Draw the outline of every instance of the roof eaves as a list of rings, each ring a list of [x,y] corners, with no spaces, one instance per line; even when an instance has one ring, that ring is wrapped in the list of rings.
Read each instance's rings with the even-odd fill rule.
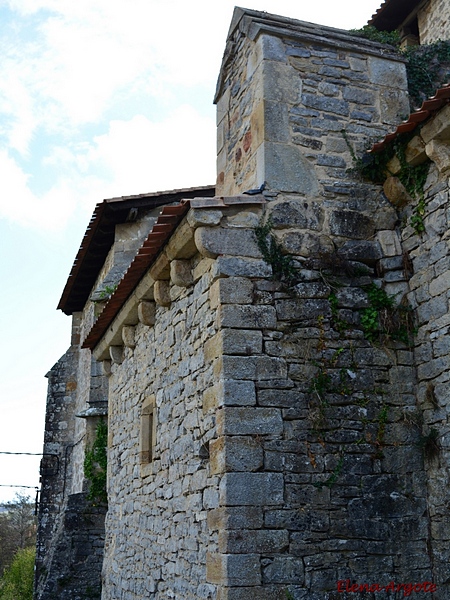
[[[215,192],[214,185],[189,188],[129,196],[125,196],[107,199],[96,205],[92,216],[75,259],[57,308],[69,315],[74,312],[82,310],[98,274],[114,241],[114,231],[116,225],[126,220],[129,210],[134,208],[157,207],[169,203],[178,202],[183,198],[192,198],[200,194],[207,196],[213,196]]]
[[[178,204],[163,207],[156,223],[138,252],[102,311],[83,342],[82,348],[94,349],[125,303],[166,244],[191,207],[195,209],[228,207],[238,205],[264,204],[266,201],[263,195],[242,195],[231,197],[210,197],[185,199]]]
[[[417,110],[410,114],[408,119],[397,126],[394,132],[389,133],[379,142],[375,143],[369,151],[369,153],[379,153],[389,144],[400,135],[404,133],[408,133],[414,131],[419,125],[423,123],[441,109],[442,107],[450,102],[450,84],[439,89],[433,97],[423,102],[421,107]]]
[[[416,13],[415,9],[425,0],[385,0],[380,7],[368,22],[368,25],[372,25],[381,31],[393,31],[399,27],[411,13]]]

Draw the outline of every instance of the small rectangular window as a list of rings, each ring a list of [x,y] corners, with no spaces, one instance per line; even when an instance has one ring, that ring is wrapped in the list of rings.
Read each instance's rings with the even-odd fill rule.
[[[154,452],[156,429],[155,396],[153,395],[145,400],[141,410],[140,444],[140,464],[143,465],[151,463],[154,457]]]

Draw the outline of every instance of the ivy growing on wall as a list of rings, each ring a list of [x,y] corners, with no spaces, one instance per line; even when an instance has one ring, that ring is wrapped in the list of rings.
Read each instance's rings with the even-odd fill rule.
[[[106,480],[107,474],[107,423],[102,419],[98,424],[96,430],[96,436],[93,444],[91,448],[86,450],[84,464],[84,472],[85,476],[90,482],[90,486],[87,497],[95,504],[107,502]]]

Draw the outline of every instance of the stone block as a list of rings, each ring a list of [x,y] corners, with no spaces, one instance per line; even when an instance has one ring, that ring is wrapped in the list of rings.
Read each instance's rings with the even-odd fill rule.
[[[287,228],[298,227],[302,229],[320,230],[322,226],[324,218],[324,212],[320,205],[316,202],[287,198],[275,203],[271,203],[268,207],[267,215],[274,228]]]
[[[138,308],[138,316],[140,323],[141,323],[147,326],[152,326],[155,324],[156,312],[156,306],[155,302],[152,302],[143,300],[139,303]]]
[[[170,276],[170,260],[164,250],[157,258],[148,271],[153,280],[169,280]]]
[[[313,298],[328,298],[331,292],[331,288],[327,284],[320,282],[313,282],[309,283],[302,283],[298,284],[294,287],[296,296],[303,299],[306,298],[312,299]]]
[[[245,506],[240,507],[225,507],[214,509],[208,512],[207,520],[210,531],[233,529],[259,529],[263,527],[263,512],[261,507]]]
[[[281,435],[283,431],[283,422],[280,408],[255,407],[225,407],[216,414],[218,435],[228,435],[232,436],[237,435]]]
[[[178,259],[189,259],[196,255],[197,250],[194,239],[194,231],[191,227],[186,218],[177,228],[170,238],[165,248],[165,252],[169,260]]]
[[[407,163],[412,166],[416,166],[421,164],[426,161],[427,157],[425,150],[425,144],[420,136],[416,134],[410,141],[407,145],[405,149],[405,159]]]
[[[336,290],[336,296],[338,303],[338,308],[366,308],[369,304],[366,293],[360,288],[352,287],[348,287]]]
[[[374,233],[374,224],[372,219],[359,212],[346,210],[332,210],[329,214],[329,226],[331,234],[353,239],[364,239],[371,238]]]
[[[250,381],[241,381],[229,379],[225,379],[204,391],[203,396],[203,409],[205,413],[211,409],[214,410],[223,406],[254,406],[256,402],[255,384]]]
[[[450,146],[448,141],[444,142],[434,139],[426,144],[425,150],[427,155],[429,159],[433,161],[442,175],[447,175],[450,170]]]
[[[109,351],[111,359],[114,364],[121,364],[123,361],[123,346],[109,346]]]
[[[251,304],[253,300],[253,282],[247,278],[241,277],[231,277],[227,278],[219,279],[213,283],[210,289],[210,300],[212,308],[216,308],[221,304]]]
[[[384,256],[391,257],[398,256],[402,254],[402,250],[400,240],[396,231],[383,230],[385,231],[378,231],[376,235],[376,239],[380,246]]]
[[[363,240],[353,240],[344,243],[342,247],[338,251],[339,255],[348,260],[358,261],[370,265],[374,265],[376,261],[382,257],[382,253],[381,248],[378,242],[375,242]]]
[[[234,436],[221,437],[209,443],[210,455],[210,466],[211,474],[223,473],[229,471],[237,472],[242,471],[256,471],[263,467],[263,450],[260,441],[251,436]]]
[[[171,303],[170,290],[170,285],[168,281],[162,280],[156,280],[154,286],[154,294],[155,302],[159,305],[164,307],[168,307]]]
[[[303,105],[311,108],[341,116],[349,116],[349,105],[345,100],[306,93],[302,95],[302,101]]]
[[[407,90],[407,84],[406,71],[404,63],[394,62],[391,60],[372,56],[368,56],[368,65],[370,82],[377,85],[389,87],[394,89]]]
[[[288,143],[290,140],[289,117],[287,103],[279,102],[262,101],[262,105],[264,109],[264,140],[268,140],[275,142]]]
[[[219,489],[220,499],[221,506],[265,506],[282,505],[284,501],[284,486],[283,475],[280,473],[227,473],[222,477]]]
[[[370,90],[365,89],[357,87],[350,86],[346,86],[343,92],[343,96],[344,100],[345,100],[359,104],[374,106],[375,104],[375,97],[374,93]]]
[[[436,115],[422,126],[420,133],[422,140],[427,144],[433,140],[450,141],[450,106],[446,105],[443,109],[439,111]]]
[[[223,215],[221,211],[216,209],[191,209],[187,216],[187,221],[192,228],[194,229],[201,226],[216,226],[220,224]]]
[[[186,260],[179,260],[173,259],[170,264],[170,277],[173,284],[180,287],[190,287],[193,283],[193,278],[190,261]]]
[[[219,374],[228,379],[248,380],[248,379],[256,381],[275,379],[286,379],[287,375],[287,369],[285,360],[274,357],[258,356],[259,357],[235,356],[223,356],[221,362],[218,366]]]
[[[285,63],[272,61],[263,61],[263,88],[262,92],[264,100],[279,103],[284,103],[296,105],[300,103],[302,91],[302,79],[295,74],[290,66]]]
[[[268,188],[284,192],[301,193],[307,196],[314,196],[318,194],[319,189],[318,182],[314,167],[302,153],[299,148],[285,144],[266,141],[260,145],[257,151],[257,168],[258,178],[266,182]]]
[[[238,586],[252,586],[259,585],[261,581],[259,554],[241,554],[237,555],[231,554],[220,554],[207,552],[206,559],[206,578],[208,582],[221,585],[226,585],[231,587]]]
[[[327,236],[306,232],[293,231],[285,233],[281,237],[281,244],[283,248],[287,253],[308,258],[316,256],[320,254],[326,254],[334,251],[335,247],[333,241]]]
[[[231,256],[219,256],[213,266],[212,273],[213,278],[229,276],[251,277],[262,278],[266,278],[272,276],[272,268],[263,260],[247,258],[242,258]]]
[[[312,321],[317,321],[317,317],[329,317],[331,313],[330,305],[327,299],[301,299],[297,300],[293,299],[277,300],[275,306],[277,314],[277,318],[281,321],[287,321],[300,319],[304,319],[305,322]]]
[[[219,309],[217,315],[217,326],[221,327],[247,329],[274,329],[276,326],[276,312],[273,306],[257,305],[233,305],[222,305]]]
[[[241,229],[228,229],[217,227],[198,227],[195,231],[195,242],[199,251],[204,257],[215,258],[219,255],[224,255],[244,257],[261,258],[261,253],[258,247],[255,235],[253,230]]]
[[[135,348],[136,343],[135,342],[135,327],[130,325],[127,325],[122,327],[122,340],[124,344],[125,347],[131,348]]]
[[[263,583],[284,584],[289,584],[304,585],[304,568],[302,559],[290,556],[275,556],[263,569]]]
[[[219,588],[216,600],[285,600],[286,595],[285,590],[279,586],[270,586],[264,585],[264,587],[254,587]],[[299,600],[303,600],[307,597],[303,595],[298,597]],[[319,600],[316,596],[310,600]]]
[[[271,555],[285,551],[289,545],[289,537],[287,531],[279,530],[263,530],[240,529],[238,530],[229,530],[219,532],[218,547],[220,552],[238,554],[246,554],[253,552]]]
[[[230,329],[220,331],[211,338],[205,344],[205,359],[209,361],[223,354],[234,355],[245,355],[260,354],[262,351],[262,335],[261,331]]]

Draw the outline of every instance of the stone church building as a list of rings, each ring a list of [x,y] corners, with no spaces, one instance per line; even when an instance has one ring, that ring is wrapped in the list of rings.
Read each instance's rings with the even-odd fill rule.
[[[41,480],[35,599],[175,600],[331,600],[355,598],[430,598],[445,600],[450,597],[449,463],[450,453],[450,234],[450,88],[442,84],[415,109],[410,106],[405,56],[392,47],[345,31],[237,7],[232,18],[217,87],[217,181],[215,186],[115,198],[97,204],[57,307],[72,318],[72,339],[68,351],[48,373],[49,386]],[[450,3],[446,0],[386,0],[370,22],[377,30],[399,31],[405,46],[450,39]],[[90,476],[83,463],[107,423],[107,503],[88,490],[103,468],[97,458]]]

